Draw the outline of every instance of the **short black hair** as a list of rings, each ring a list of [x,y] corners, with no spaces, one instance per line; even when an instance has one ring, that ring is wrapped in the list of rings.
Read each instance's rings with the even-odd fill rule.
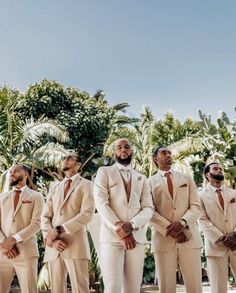
[[[30,170],[29,167],[20,163],[14,163],[16,164],[12,164],[14,165],[10,168],[17,167],[22,170],[26,172],[28,175]]]
[[[212,162],[208,164],[204,167],[203,174],[204,172],[204,177],[209,181],[206,175],[210,170],[210,167],[215,164],[219,165],[219,163],[217,162]]]
[[[167,147],[163,145],[161,146],[157,146],[153,148],[152,157],[155,158],[156,157],[158,153],[161,148],[165,148]]]

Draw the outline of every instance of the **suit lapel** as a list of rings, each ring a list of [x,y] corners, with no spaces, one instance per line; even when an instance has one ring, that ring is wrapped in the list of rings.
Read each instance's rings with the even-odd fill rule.
[[[224,206],[224,213],[226,216],[226,213],[230,199],[230,194],[228,193],[226,188],[225,187],[223,192]]]
[[[224,210],[226,209],[223,210],[218,198],[217,194],[215,194],[213,190],[209,189],[208,188],[209,196],[213,198],[213,200],[216,204],[222,213],[224,214]],[[224,201],[225,203],[225,200]]]
[[[175,203],[177,197],[177,193],[178,187],[181,183],[180,181],[181,179],[179,175],[179,173],[173,171],[172,175],[173,187],[173,202]]]
[[[137,185],[136,183],[138,179],[139,175],[136,171],[135,173],[135,170],[131,169],[131,188],[129,200],[128,205],[131,201],[133,196],[134,190]]]
[[[19,210],[21,206],[23,201],[26,199],[29,194],[30,191],[28,187],[26,186],[22,193],[21,193],[19,201],[15,211],[14,210],[13,217],[17,214],[17,213]],[[13,211],[14,209],[14,198],[12,201],[13,207]]]

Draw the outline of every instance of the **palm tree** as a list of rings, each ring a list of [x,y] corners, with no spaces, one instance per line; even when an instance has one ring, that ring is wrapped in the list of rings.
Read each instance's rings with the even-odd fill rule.
[[[20,103],[20,96],[18,92],[11,90],[5,86],[0,91],[0,190],[8,189],[7,178],[7,172],[12,165],[16,163],[20,163],[30,167],[31,173],[29,176],[29,181],[32,188],[35,188],[33,181],[35,170],[39,170],[52,177],[59,177],[60,174],[51,172],[50,168],[58,165],[58,159],[65,153],[65,149],[60,143],[65,142],[68,138],[65,129],[51,120],[47,120],[42,118],[36,121],[32,119],[26,120],[16,111]]]

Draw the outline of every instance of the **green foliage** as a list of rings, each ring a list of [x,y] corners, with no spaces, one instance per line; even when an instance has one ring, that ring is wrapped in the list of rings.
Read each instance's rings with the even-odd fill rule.
[[[210,116],[207,116],[200,111],[199,110],[199,115],[201,119],[200,123],[201,127],[201,135],[202,143],[206,151],[207,156],[204,158],[206,162],[213,161],[219,161],[224,167],[226,177],[231,187],[235,188],[236,180],[236,120],[231,121],[228,117],[225,112],[222,112],[217,120],[217,124],[212,124]]]
[[[24,116],[28,117],[32,115],[36,119],[42,117],[46,117],[65,127],[69,136],[69,140],[64,144],[65,148],[78,151],[84,163],[87,163],[83,171],[86,176],[95,172],[96,167],[91,159],[102,156],[104,142],[108,137],[111,127],[115,123],[120,123],[117,115],[117,111],[123,110],[128,104],[121,104],[113,107],[109,105],[107,101],[104,97],[104,93],[100,91],[98,92],[92,97],[87,92],[81,91],[73,87],[65,88],[55,81],[42,80],[42,82],[31,85],[27,91],[22,97],[22,102],[19,110]]]
[[[39,166],[38,162],[39,162],[37,155],[43,148],[45,152],[51,150],[51,156],[54,147],[60,145],[56,142],[61,142],[65,143],[67,139],[67,133],[63,127],[51,120],[45,119],[34,120],[31,118],[27,119],[23,117],[19,110],[20,105],[22,101],[19,96],[19,93],[4,86],[0,91],[0,191],[4,188],[7,190],[7,170],[15,163],[22,163],[32,168],[29,178],[30,184],[33,189],[35,187],[33,182],[34,170],[37,169],[42,170],[45,165]],[[45,144],[46,139],[55,141],[50,145]],[[45,159],[44,153],[41,158]]]

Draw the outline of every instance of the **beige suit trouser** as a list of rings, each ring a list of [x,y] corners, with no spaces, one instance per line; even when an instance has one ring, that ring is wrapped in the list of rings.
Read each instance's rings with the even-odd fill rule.
[[[166,252],[154,252],[155,263],[160,291],[162,293],[176,293],[176,275],[177,265],[179,264],[184,281],[185,287],[187,293],[202,293],[201,276],[201,267],[200,248],[198,249],[188,248],[178,243],[174,250]]]
[[[144,261],[144,244],[137,244],[135,248],[131,250],[126,250],[124,246],[120,245],[115,245],[108,243],[101,243],[101,266],[104,284],[105,289],[104,293],[140,293],[140,288],[142,280],[143,269]]]
[[[11,283],[15,274],[16,274],[20,285],[21,291],[23,293],[36,293],[38,292],[37,287],[37,268],[38,258],[36,257],[28,258],[16,257],[16,259],[4,260],[0,260],[0,292],[3,293],[7,293],[10,291]]]
[[[228,273],[228,266],[230,265],[231,270],[235,279],[236,279],[236,254],[231,251],[227,252],[224,256],[218,257],[207,256],[207,267],[208,275],[211,286],[211,292],[214,293],[227,293]]]
[[[73,293],[90,293],[89,286],[88,259],[63,259],[60,254],[55,260],[48,262],[50,276],[51,284],[51,293],[67,293],[67,275],[69,274],[70,281]]]

